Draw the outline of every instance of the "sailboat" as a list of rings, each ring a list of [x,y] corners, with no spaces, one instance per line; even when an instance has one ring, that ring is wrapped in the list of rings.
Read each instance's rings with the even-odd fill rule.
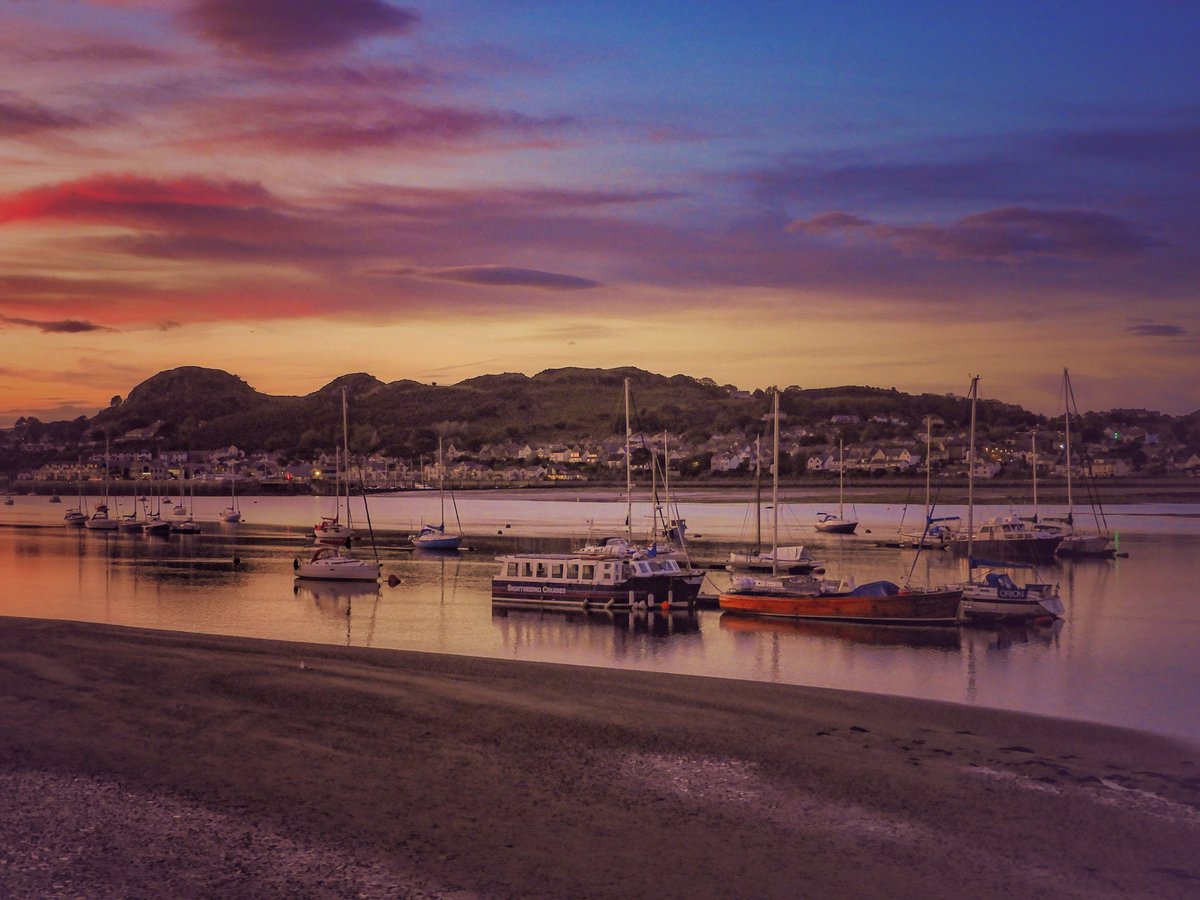
[[[142,530],[144,534],[162,536],[171,533],[171,523],[161,517],[161,506],[162,498],[157,490],[152,490],[153,498],[155,503],[154,512],[150,511],[151,500],[145,500],[144,507],[146,515],[145,519],[142,523]]]
[[[377,554],[374,562],[358,559],[342,549],[317,541],[315,547],[306,561],[294,560],[294,570],[297,578],[338,581],[364,581],[375,582],[380,578],[381,568]],[[348,424],[346,391],[342,388],[342,401],[344,458],[349,461],[348,438]],[[347,515],[349,523],[349,468],[347,468]]]
[[[823,571],[824,562],[813,558],[804,546],[774,546],[769,550],[764,550],[762,543],[761,456],[760,439],[755,440],[755,544],[752,553],[730,551],[726,566],[727,571],[770,572],[792,574],[810,573],[814,571]],[[771,503],[773,510],[778,502],[777,489]],[[777,471],[777,466],[773,461],[772,469]],[[779,425],[775,422],[776,431]]]
[[[652,506],[650,542],[638,544],[633,532],[632,415],[631,384],[627,376],[623,387],[625,431],[626,506],[625,538],[611,537],[598,542],[590,542],[578,550],[580,554],[629,559],[643,556],[657,561],[649,567],[657,572],[656,565],[663,565],[668,559],[675,563],[669,574],[670,587],[667,593],[681,605],[690,605],[698,595],[705,577],[705,571],[692,565],[687,549],[686,538],[686,523],[677,509],[672,512],[669,485],[669,466],[663,471],[667,515],[659,517],[662,510],[658,500],[657,483],[657,453],[651,452]],[[666,433],[664,432],[664,460],[670,459]],[[663,526],[663,545],[659,545],[659,529],[660,519]]]
[[[1102,505],[1089,488],[1089,497],[1093,521],[1093,533],[1075,529],[1072,471],[1071,438],[1070,424],[1072,412],[1078,416],[1068,370],[1064,368],[1063,375],[1064,415],[1065,438],[1064,442],[1067,496],[1067,511],[1064,517],[1045,517],[1036,524],[1037,529],[1062,538],[1056,552],[1059,557],[1113,557],[1115,553]]]
[[[94,512],[84,523],[85,527],[90,530],[103,531],[113,531],[119,529],[119,522],[117,518],[110,517],[109,510],[109,440],[107,432],[105,438],[104,489],[104,497],[102,502],[97,505]]]
[[[134,508],[130,513],[118,516],[119,525],[120,531],[127,533],[141,533],[143,526],[143,522],[138,520],[136,510],[136,499],[131,496],[131,504]],[[144,497],[143,499],[143,509],[146,509]]]
[[[447,533],[445,523],[445,493],[442,437],[439,435],[438,452],[438,462],[440,509],[440,520],[438,525],[423,524],[421,530],[411,537],[414,547],[427,550],[458,550],[462,542],[461,524],[458,519],[457,506],[453,502],[458,533]]]
[[[194,519],[194,481],[190,486],[190,508],[183,509],[186,516],[184,520],[177,522],[171,524],[170,529],[172,533],[184,534],[196,534],[201,532],[201,527]],[[174,508],[177,511],[184,507],[182,503],[183,494],[181,485],[181,503]]]
[[[903,519],[898,533],[899,539],[887,546],[912,547],[919,549],[944,549],[953,531],[946,523],[959,520],[957,516],[934,517],[931,492],[932,448],[932,418],[926,415],[925,420],[926,431],[925,438],[926,445],[925,470],[924,526],[921,532],[906,532],[903,528]]]
[[[349,520],[350,514],[349,479],[349,457],[345,459],[347,478],[341,478],[341,463],[340,448],[335,448],[335,509],[333,517],[323,516],[313,529],[314,537],[319,541],[325,543],[343,544],[354,538],[354,530]],[[343,482],[346,488],[346,504],[347,522],[341,523],[341,491]]]
[[[901,587],[889,581],[878,581],[858,586],[851,577],[839,581],[827,580],[810,574],[779,576],[777,565],[769,578],[732,578],[730,589],[719,595],[719,609],[731,614],[799,619],[821,619],[896,624],[948,625],[958,622],[962,590],[958,588],[932,589]],[[777,545],[778,525],[778,465],[773,471],[773,501],[772,542]],[[779,392],[775,390],[774,458],[778,459],[779,434],[778,419]]]
[[[64,516],[64,521],[67,526],[76,527],[82,527],[88,519],[82,485],[82,466],[81,456],[77,458],[77,466],[75,476],[77,485],[78,505],[68,509]]]
[[[974,553],[976,547],[973,511],[974,499],[975,443],[976,408],[979,376],[972,376],[970,391],[971,409],[968,460],[968,519],[965,540],[968,580],[962,587],[962,613],[968,618],[1003,619],[1025,619],[1062,616],[1064,609],[1057,587],[1042,583],[1017,584],[1007,572],[993,570],[1014,568],[1012,562],[975,558]],[[975,568],[990,569],[979,582],[973,579]],[[990,552],[992,543],[984,543],[985,552]]]
[[[844,449],[842,440],[839,436],[839,497],[838,514],[835,516],[829,513],[817,512],[817,523],[815,527],[817,531],[830,534],[853,534],[858,524],[858,519],[846,519],[844,513]]]
[[[235,524],[241,522],[241,514],[236,492],[236,475],[230,471],[231,501],[230,506],[224,509],[221,514],[222,521]]]
[[[969,558],[974,554],[1002,564],[1046,565],[1054,563],[1055,551],[1063,538],[1034,528],[1032,524],[1018,515],[1005,515],[988,518],[976,529],[973,514],[973,486],[976,468],[974,423],[975,421],[979,376],[973,376],[970,390],[972,430],[968,463],[968,527],[964,530],[955,532],[950,538],[950,547],[956,556]],[[1036,494],[1036,464],[1034,470],[1034,489]]]

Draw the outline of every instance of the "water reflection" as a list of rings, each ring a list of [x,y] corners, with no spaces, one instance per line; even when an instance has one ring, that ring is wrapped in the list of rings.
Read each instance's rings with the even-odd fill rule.
[[[720,615],[719,626],[721,630],[737,634],[777,634],[797,636],[854,644],[948,650],[958,650],[961,644],[962,628],[882,625],[845,622],[773,619],[725,614]]]

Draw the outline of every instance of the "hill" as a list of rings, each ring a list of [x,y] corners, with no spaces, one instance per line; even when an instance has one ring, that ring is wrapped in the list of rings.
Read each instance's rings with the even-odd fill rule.
[[[367,373],[344,374],[304,397],[261,394],[239,377],[215,368],[181,367],[152,376],[92,418],[60,423],[25,420],[12,433],[11,448],[39,440],[62,444],[99,439],[106,433],[121,443],[176,449],[205,450],[234,445],[246,451],[275,450],[307,456],[340,444],[342,391],[347,394],[352,449],[408,457],[433,453],[440,435],[467,451],[502,442],[541,444],[620,439],[624,434],[624,382],[629,379],[634,429],[647,435],[666,431],[698,446],[715,434],[751,434],[766,430],[771,400],[768,390],[749,392],[684,375],[665,376],[634,368],[598,369],[552,368],[531,376],[509,373],[479,376],[449,386],[405,380],[385,383]],[[969,418],[966,398],[945,394],[908,394],[891,389],[856,386],[804,389],[792,386],[781,394],[785,428],[810,430],[807,441],[817,445],[842,435],[849,442],[914,436],[926,414],[942,419],[941,433],[964,430]],[[978,408],[981,435],[1052,425],[1046,418],[995,400],[982,400]],[[1200,439],[1200,413],[1175,418],[1130,410],[1144,426],[1149,415],[1181,440]],[[1087,413],[1080,423],[1081,432],[1122,421],[1120,410],[1105,414]],[[8,453],[7,464],[17,463],[16,454]]]

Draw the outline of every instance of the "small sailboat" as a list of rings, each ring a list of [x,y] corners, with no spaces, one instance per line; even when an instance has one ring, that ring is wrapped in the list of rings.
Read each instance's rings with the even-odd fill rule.
[[[837,515],[823,512],[817,512],[817,523],[815,527],[817,531],[829,534],[853,534],[858,524],[857,518],[847,519],[844,514],[844,449],[842,440],[839,436],[839,502]]]
[[[438,524],[423,524],[421,528],[411,539],[414,547],[425,550],[458,550],[462,542],[461,524],[458,519],[457,504],[452,499],[458,532],[447,532],[445,521],[445,487],[442,439],[439,435],[438,454],[439,492],[440,498],[440,520]]]
[[[230,472],[231,501],[230,506],[222,510],[221,519],[224,522],[233,524],[240,523],[241,519],[241,514],[236,491],[236,476]]]
[[[48,502],[52,504],[61,504],[62,502],[61,496],[56,491],[52,495]]]
[[[959,516],[948,516],[934,517],[931,492],[932,448],[932,418],[926,415],[925,420],[926,429],[925,482],[924,515],[925,523],[921,532],[904,530],[902,517],[897,540],[887,545],[925,550],[946,548],[953,531],[948,522],[958,521]]]
[[[345,550],[318,541],[307,560],[294,559],[293,566],[297,578],[336,581],[378,581],[382,572],[377,553],[374,562],[358,559]],[[344,458],[349,461],[346,391],[343,387],[342,397]],[[347,524],[350,516],[348,478],[349,470],[347,466]],[[374,550],[373,531],[371,544]],[[364,507],[367,502],[364,493]]]
[[[988,571],[981,580],[975,580],[974,573],[975,568],[994,570],[1018,568],[1012,562],[975,558],[975,533],[973,518],[976,408],[979,376],[973,376],[970,389],[971,411],[968,459],[968,519],[965,540],[968,580],[962,587],[962,613],[969,619],[996,619],[1019,620],[1063,616],[1064,608],[1057,587],[1041,583],[1018,584],[1004,571]],[[1036,454],[1033,467],[1036,473]]]
[[[349,458],[345,459],[346,467],[346,478],[342,479],[340,448],[335,450],[335,509],[333,517],[323,515],[313,530],[315,540],[323,543],[344,544],[352,539],[355,533],[349,521],[350,513],[349,482]],[[346,510],[347,520],[344,524],[341,520],[342,484],[346,487]]]
[[[185,508],[186,518],[178,522],[172,523],[170,529],[172,533],[181,534],[197,534],[201,532],[201,527],[194,519],[194,482],[190,487],[190,508]],[[177,511],[182,505],[182,501],[179,506],[175,506]],[[182,500],[182,487],[181,489],[181,502]]]
[[[106,432],[105,438],[104,493],[103,502],[97,504],[94,513],[83,523],[88,530],[99,531],[116,531],[120,525],[118,519],[110,516],[109,505],[109,439]]]
[[[1110,558],[1116,555],[1102,505],[1091,489],[1091,483],[1087,483],[1093,522],[1091,530],[1077,529],[1075,524],[1072,473],[1071,420],[1072,411],[1078,417],[1078,410],[1075,402],[1068,371],[1064,367],[1063,380],[1065,438],[1064,442],[1067,500],[1067,510],[1064,517],[1045,517],[1036,524],[1037,529],[1062,539],[1055,552],[1062,557],[1091,557]]]
[[[812,557],[804,546],[774,546],[769,549],[763,547],[762,534],[761,460],[760,438],[755,440],[755,543],[752,552],[730,551],[725,569],[732,572],[769,572],[789,574],[804,574],[824,570],[824,562]],[[772,511],[778,509],[778,477],[773,477]],[[772,470],[777,473],[777,467],[773,461]],[[778,430],[778,420],[774,426]]]
[[[64,517],[65,524],[70,527],[82,527],[88,519],[83,493],[81,475],[82,466],[80,455],[77,459],[76,477],[78,497],[78,506],[68,509]]]
[[[171,523],[161,517],[161,496],[155,491],[156,506],[151,512],[149,499],[144,503],[145,519],[141,524],[143,533],[149,535],[162,536],[169,535],[171,531]]]

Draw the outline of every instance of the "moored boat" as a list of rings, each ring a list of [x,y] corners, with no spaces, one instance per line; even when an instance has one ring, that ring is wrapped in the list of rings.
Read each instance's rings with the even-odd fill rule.
[[[298,578],[339,581],[378,581],[381,571],[379,563],[363,560],[350,556],[331,546],[318,544],[308,559],[302,563],[299,559],[294,561],[294,571]]]
[[[954,534],[950,542],[951,549],[958,556],[965,557],[973,553],[992,559],[1029,564],[1053,564],[1057,548],[1062,541],[1062,536],[1038,530],[1018,516],[1010,515],[991,518],[982,523],[978,529],[970,529]]]
[[[1040,583],[1028,583],[1019,586],[1008,574],[1001,572],[988,572],[981,581],[964,584],[962,606],[964,615],[971,618],[1012,619],[1026,619],[1063,616],[1065,609],[1056,586]]]
[[[1057,588],[1041,583],[1016,584],[1006,573],[988,572],[982,581],[975,581],[974,568],[981,567],[994,569],[1008,567],[1012,557],[999,556],[998,560],[977,560],[974,552],[987,552],[997,546],[1003,547],[1006,534],[1022,534],[1025,557],[1033,557],[1032,549],[1039,546],[1050,547],[1048,559],[1053,560],[1053,549],[1062,540],[1042,534],[1040,542],[1030,535],[1036,535],[1023,520],[1009,516],[1002,524],[1007,528],[996,541],[978,543],[973,525],[975,433],[979,375],[972,378],[969,394],[971,400],[968,483],[968,524],[963,545],[956,544],[955,549],[964,548],[967,561],[967,582],[962,585],[963,594],[962,613],[968,619],[997,619],[1024,620],[1049,616],[1061,616],[1064,610]],[[1033,444],[1034,500],[1036,510],[1036,436]],[[1015,537],[1008,541],[1011,547],[1019,544]],[[1030,559],[1018,561],[1032,565],[1038,560]],[[995,523],[984,524],[984,530]]]
[[[410,538],[415,549],[448,551],[460,549],[463,538],[461,531],[461,522],[459,522],[456,502],[453,503],[458,533],[446,531],[445,510],[445,484],[442,439],[439,435],[438,450],[438,463],[440,520],[437,525],[426,523]]]
[[[719,597],[720,610],[733,614],[801,619],[821,619],[867,623],[949,625],[960,622],[961,588],[903,588],[889,581],[877,581],[857,586],[847,579],[839,583],[805,576],[776,579],[739,579]]]
[[[498,557],[499,571],[492,578],[492,601],[543,607],[590,607],[618,610],[665,604],[673,608],[688,607],[694,604],[704,578],[704,572],[690,572],[681,568],[677,560],[639,552],[631,555],[605,555],[586,553],[509,555]]]
[[[825,562],[811,556],[805,546],[781,546],[754,553],[730,552],[726,567],[727,571],[772,572],[784,574],[800,574],[824,571]]]

